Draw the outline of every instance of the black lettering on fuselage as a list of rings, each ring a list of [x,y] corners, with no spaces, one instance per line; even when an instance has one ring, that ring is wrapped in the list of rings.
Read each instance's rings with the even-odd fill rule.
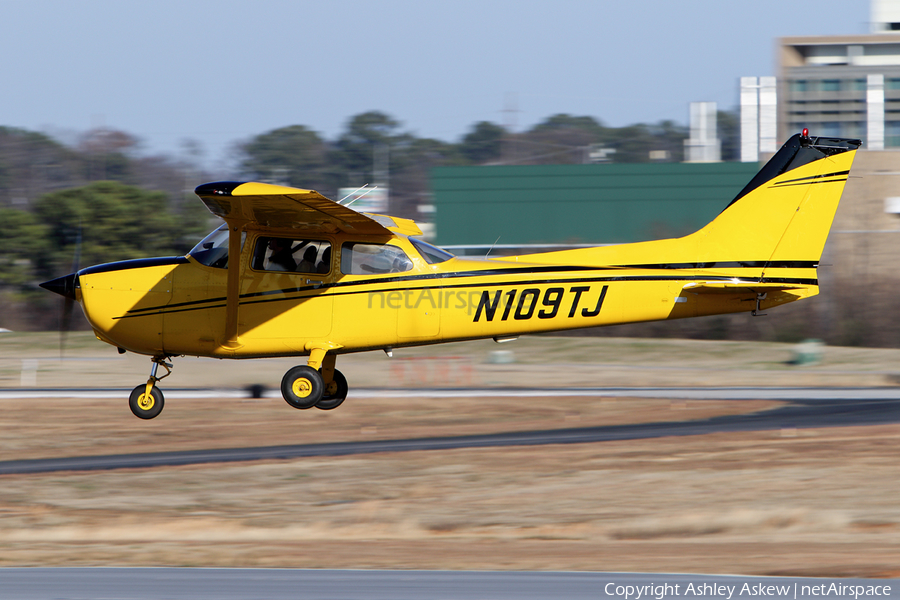
[[[479,321],[483,310],[484,310],[487,321],[492,321],[500,300],[501,291],[497,290],[494,297],[493,302],[489,302],[489,295],[488,291],[483,291],[477,307],[473,323]]]
[[[548,312],[544,310],[539,311],[538,316],[541,319],[547,319],[555,317],[562,303],[562,298],[565,292],[563,288],[550,288],[546,290],[542,303],[545,306],[553,308]],[[551,295],[555,297],[551,300]]]
[[[506,321],[510,313],[517,290],[513,289],[506,293],[507,298],[501,320]]]
[[[557,316],[563,304],[565,296],[570,292],[573,296],[567,318],[574,318],[581,308],[580,317],[594,317],[599,314],[608,291],[608,285],[603,285],[594,309],[580,307],[580,302],[583,296],[591,290],[591,286],[578,286],[569,288],[568,292],[562,287],[547,288],[542,294],[540,288],[527,288],[519,294],[517,289],[505,291],[497,290],[492,294],[488,291],[482,291],[478,303],[473,322],[478,322],[484,314],[485,321],[493,321],[503,297],[503,309],[499,320],[506,321],[512,312],[514,320],[528,320],[534,317],[540,299],[542,308],[537,313],[539,319],[551,319]]]
[[[586,309],[582,309],[582,316],[587,317],[593,317],[598,315],[600,311],[606,295],[608,287],[608,285],[604,285],[601,290],[600,296],[597,305],[593,311],[589,311]]]
[[[578,287],[573,287],[569,290],[575,294],[568,317],[572,318],[575,316],[582,293],[586,292],[590,290],[590,286],[582,286]]]
[[[520,296],[517,308],[514,317],[517,320],[526,320],[531,319],[534,313],[540,293],[540,289],[535,288],[524,289]],[[523,311],[528,296],[532,296],[527,311]]]

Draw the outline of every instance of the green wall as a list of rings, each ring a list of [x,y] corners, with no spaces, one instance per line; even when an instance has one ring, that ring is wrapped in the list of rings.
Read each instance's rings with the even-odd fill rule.
[[[432,171],[437,241],[441,245],[492,244],[500,235],[499,244],[568,243],[621,243],[685,235],[700,228],[722,211],[761,167],[755,163],[724,163],[702,164],[664,163],[660,164],[628,164],[441,167]]]

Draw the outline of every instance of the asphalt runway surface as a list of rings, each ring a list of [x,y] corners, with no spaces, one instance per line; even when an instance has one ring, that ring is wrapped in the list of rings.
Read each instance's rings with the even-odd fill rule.
[[[113,598],[125,600],[186,599],[233,600],[255,598],[274,600],[574,600],[607,598],[611,600],[670,600],[699,597],[726,600],[739,600],[754,596],[792,600],[829,596],[845,598],[883,600],[900,597],[900,582],[893,580],[759,577],[628,573],[421,571],[364,571],[263,569],[109,568],[0,568],[0,599],[33,600],[55,599],[62,600]]]
[[[416,390],[369,391],[373,394],[402,394],[459,396],[468,394],[516,396],[579,396],[602,395],[618,397],[630,397],[739,400],[746,399],[768,399],[788,402],[783,407],[740,415],[728,415],[699,420],[556,429],[447,437],[307,444],[185,451],[22,460],[0,462],[0,475],[128,468],[141,468],[312,457],[357,455],[375,453],[559,444],[573,444],[697,435],[724,432],[740,432],[868,425],[900,422],[900,390],[893,388],[628,388],[583,388],[562,390]],[[16,391],[6,391],[2,397],[9,397]],[[366,397],[364,390],[354,395]]]

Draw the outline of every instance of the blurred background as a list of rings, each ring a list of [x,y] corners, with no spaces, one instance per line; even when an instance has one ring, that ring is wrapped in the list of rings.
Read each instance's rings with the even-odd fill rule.
[[[896,404],[900,339],[897,257],[900,253],[900,0],[568,1],[525,3],[513,0],[237,1],[0,0],[0,329],[14,331],[0,336],[0,461],[434,437],[691,421],[710,425],[706,434],[603,442],[330,456],[315,458],[4,476],[0,492],[0,559],[9,565],[141,565],[648,571],[897,577],[900,565]],[[340,357],[340,367],[356,385],[341,411],[293,411],[278,397],[278,381],[296,358],[241,362],[179,357],[162,418],[147,422],[132,417],[122,389],[145,381],[148,359],[98,343],[82,320],[60,348],[60,298],[37,286],[80,265],[184,253],[217,224],[192,192],[197,185],[218,180],[255,180],[313,189],[337,200],[367,183],[379,187],[353,207],[416,219],[431,240],[459,254],[483,256],[655,239],[691,233],[719,213],[785,140],[805,127],[814,135],[863,139],[819,269],[821,295],[754,318],[747,314],[589,330],[580,337],[530,337],[499,347],[488,340],[400,350],[390,362],[380,351]],[[844,427],[816,427],[789,402],[752,396],[763,385],[817,396],[805,405]],[[674,393],[694,386],[746,388],[749,399],[728,400]],[[734,433],[716,423],[784,414],[775,426]],[[861,415],[886,415],[884,423],[851,420]]]
[[[595,330],[590,335],[685,337],[700,339],[794,341],[815,337],[834,345],[900,347],[896,257],[900,243],[900,4],[893,0],[729,4],[698,0],[663,7],[644,1],[616,7],[578,0],[526,9],[514,2],[461,2],[445,8],[398,0],[381,6],[349,0],[316,7],[278,0],[252,3],[160,2],[151,9],[97,0],[87,3],[2,1],[0,48],[7,57],[0,71],[6,83],[0,120],[0,327],[18,332],[57,329],[57,299],[36,284],[69,272],[80,239],[80,265],[185,253],[216,223],[192,193],[195,186],[212,180],[255,180],[313,189],[337,199],[368,183],[379,188],[354,206],[419,220],[427,237],[459,254],[510,254],[542,249],[639,241],[688,234],[715,216],[789,136],[807,126],[812,134],[864,139],[820,267],[821,297],[779,310],[766,320],[740,315]]]

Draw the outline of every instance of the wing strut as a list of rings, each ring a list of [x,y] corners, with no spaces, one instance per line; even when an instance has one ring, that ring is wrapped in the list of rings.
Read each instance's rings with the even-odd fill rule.
[[[229,231],[229,250],[227,283],[225,337],[224,346],[231,349],[240,348],[242,344],[239,339],[238,322],[238,313],[240,290],[241,261],[242,259],[241,236],[244,225],[243,221],[228,219]]]

